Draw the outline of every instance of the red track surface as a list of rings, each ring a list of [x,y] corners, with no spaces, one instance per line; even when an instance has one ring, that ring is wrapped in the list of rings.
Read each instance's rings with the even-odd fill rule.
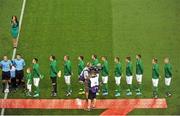
[[[103,100],[97,100],[96,107],[96,109],[107,109],[100,115],[126,115],[126,114],[134,109],[139,108],[167,108],[166,100],[164,99],[105,99]],[[5,99],[0,99],[0,107],[3,108],[14,108],[33,109],[84,109],[85,100],[75,99],[9,99],[3,100]]]

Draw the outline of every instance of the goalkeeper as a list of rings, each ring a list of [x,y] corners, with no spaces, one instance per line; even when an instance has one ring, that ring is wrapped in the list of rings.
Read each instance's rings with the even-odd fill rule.
[[[57,96],[57,76],[61,77],[59,76],[61,76],[61,71],[58,72],[57,62],[55,57],[56,56],[52,55],[49,57],[50,63],[50,77],[52,85],[52,89],[51,96]]]

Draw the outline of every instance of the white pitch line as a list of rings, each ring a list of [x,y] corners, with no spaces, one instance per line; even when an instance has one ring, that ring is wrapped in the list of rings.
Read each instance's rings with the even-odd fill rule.
[[[19,37],[21,29],[22,22],[25,8],[26,2],[26,0],[23,0],[23,4],[22,5],[20,17],[19,22],[19,32],[17,38],[17,44],[19,40]],[[15,58],[16,52],[17,51],[15,47],[13,50],[12,60]],[[5,108],[2,108],[1,112],[1,116],[4,116]],[[4,99],[7,99],[8,95],[8,92],[5,92]]]

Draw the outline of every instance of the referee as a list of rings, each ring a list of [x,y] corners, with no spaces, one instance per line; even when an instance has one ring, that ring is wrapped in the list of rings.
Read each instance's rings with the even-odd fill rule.
[[[14,64],[16,68],[16,77],[17,87],[22,86],[24,87],[25,85],[23,78],[24,78],[24,72],[25,62],[21,55],[19,54],[17,54],[16,57],[16,59],[14,59]]]
[[[4,59],[0,62],[0,66],[2,70],[2,86],[3,84],[2,92],[4,93],[5,92],[9,92],[9,88],[8,84],[10,83],[10,69],[12,65],[11,61],[10,61],[6,55],[2,58]]]

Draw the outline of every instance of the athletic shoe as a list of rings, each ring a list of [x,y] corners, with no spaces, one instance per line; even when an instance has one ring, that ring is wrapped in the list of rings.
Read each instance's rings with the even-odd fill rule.
[[[70,96],[71,94],[69,91],[66,95],[66,96]]]
[[[126,94],[127,96],[131,96],[132,94],[132,92],[127,92]]]
[[[130,92],[130,89],[125,90],[128,92]]]
[[[119,97],[120,95],[120,93],[116,93],[115,96],[115,97]]]
[[[155,95],[154,98],[157,99],[158,97],[158,95]]]
[[[4,93],[5,91],[5,93],[9,93],[9,89],[5,89]]]
[[[170,93],[166,93],[165,97],[171,97],[173,95]]]
[[[52,91],[51,96],[54,96],[54,93]]]
[[[134,91],[139,92],[140,92],[140,89],[137,89]]]
[[[81,89],[80,87],[79,91],[83,91],[82,87]]]
[[[103,95],[103,96],[107,96],[108,94],[108,92],[104,92]]]
[[[82,95],[82,92],[78,92],[79,95]]]
[[[28,92],[27,91],[26,96],[30,96],[32,95]]]
[[[97,92],[96,94],[98,97],[99,93],[99,92]]]
[[[52,96],[56,97],[57,95],[57,93],[53,93],[55,94]]]
[[[137,92],[136,94],[137,96],[141,96],[143,94],[141,92]]]
[[[39,97],[39,94],[36,94],[32,97]]]
[[[173,95],[170,93],[168,93],[168,97],[171,97]]]
[[[115,91],[116,92],[118,92],[117,88]]]

